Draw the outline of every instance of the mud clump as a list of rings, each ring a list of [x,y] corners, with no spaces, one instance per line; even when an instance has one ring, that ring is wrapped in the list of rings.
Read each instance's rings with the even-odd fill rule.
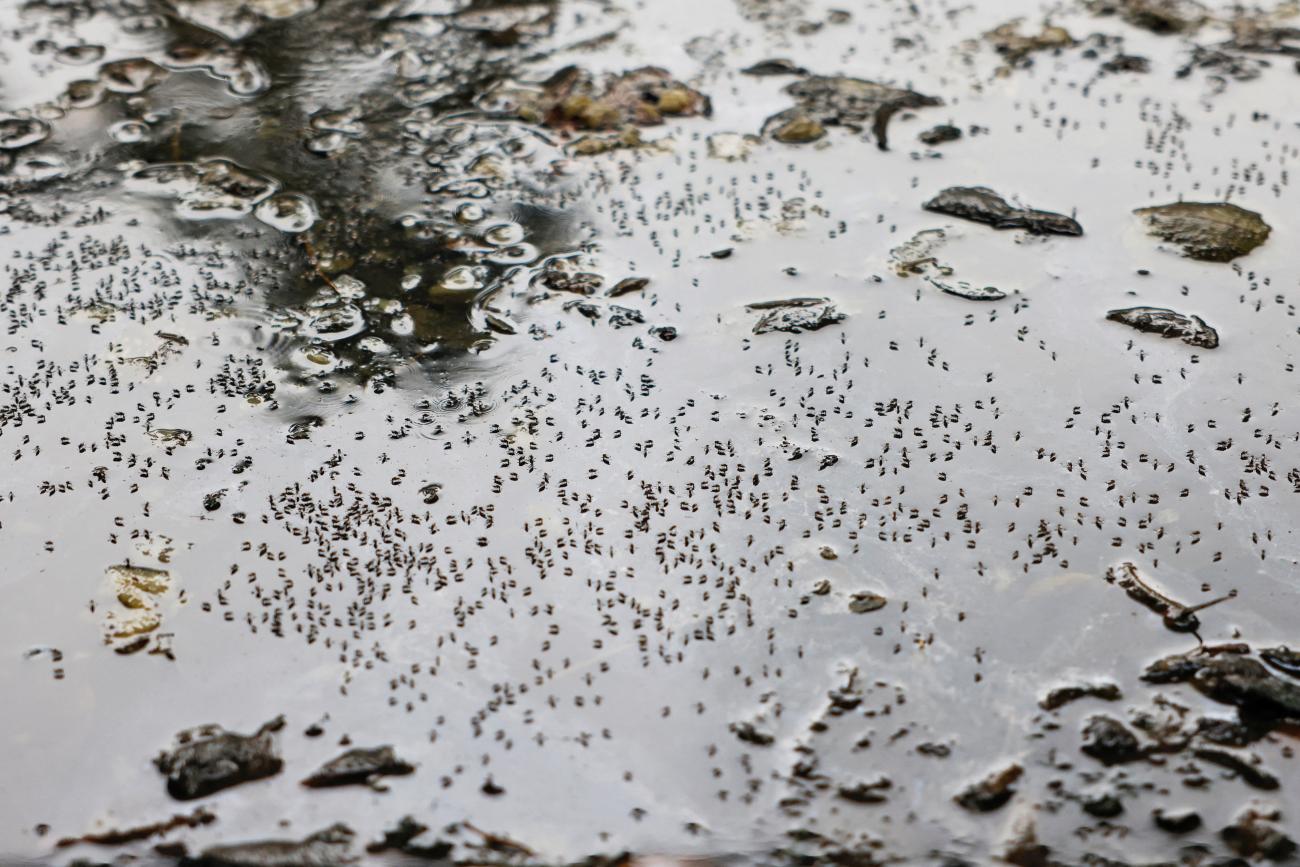
[[[864,805],[885,803],[888,799],[884,793],[892,788],[892,782],[887,778],[882,778],[878,780],[840,787],[837,791],[838,797],[849,802]]]
[[[1217,331],[1198,316],[1182,314],[1169,309],[1152,307],[1134,307],[1112,310],[1105,315],[1108,320],[1122,323],[1143,332],[1159,334],[1166,338],[1178,338],[1188,345],[1208,349],[1218,348],[1220,340]]]
[[[1144,74],[1150,72],[1151,66],[1148,58],[1136,55],[1124,54],[1120,54],[1102,63],[1100,68],[1103,72],[1112,73],[1133,73]]]
[[[569,66],[537,85],[514,85],[500,90],[489,96],[489,107],[500,104],[523,120],[556,129],[612,130],[628,126],[652,126],[662,124],[666,117],[689,117],[710,115],[711,107],[708,97],[676,80],[666,70],[656,67],[643,67],[600,80],[578,67]]]
[[[983,187],[952,187],[943,191],[923,205],[925,210],[989,225],[997,229],[1024,229],[1034,234],[1056,234],[1070,236],[1081,236],[1084,230],[1077,221],[1062,214],[1014,206],[993,190]]]
[[[1196,689],[1214,700],[1241,708],[1243,715],[1277,724],[1300,720],[1300,684],[1274,676],[1262,663],[1245,655],[1250,651],[1246,646],[1230,645],[1226,648],[1212,648],[1163,658],[1149,665],[1140,677],[1148,683],[1191,683]]]
[[[838,311],[829,298],[795,298],[747,305],[747,310],[762,312],[762,316],[753,327],[753,334],[760,335],[775,332],[797,334],[807,331],[813,331],[842,321],[847,317]]]
[[[774,58],[758,62],[742,69],[742,73],[747,75],[758,76],[806,75],[809,71],[786,58]]]
[[[1288,836],[1266,823],[1280,818],[1276,811],[1264,813],[1251,809],[1239,816],[1236,822],[1224,828],[1220,833],[1221,840],[1235,853],[1246,858],[1260,858],[1271,861],[1283,861],[1292,858],[1297,851],[1297,844]]]
[[[1300,677],[1300,652],[1283,645],[1276,647],[1262,649],[1259,653],[1261,659],[1270,666],[1293,677]]]
[[[1195,758],[1217,765],[1230,771],[1248,785],[1254,788],[1267,791],[1277,790],[1281,785],[1277,777],[1242,757],[1223,750],[1202,748],[1192,751]]]
[[[941,99],[910,90],[897,88],[865,80],[842,76],[809,76],[787,86],[783,92],[794,98],[796,105],[767,118],[763,126],[762,133],[787,144],[812,141],[823,137],[826,127],[841,126],[857,131],[870,129],[879,149],[888,150],[888,123],[898,111],[943,105]]]
[[[414,772],[415,767],[397,757],[392,745],[373,748],[354,748],[327,762],[301,782],[305,786],[312,788],[322,788],[356,784],[364,784],[376,788],[379,777],[408,775]]]
[[[1198,669],[1192,679],[1193,685],[1211,698],[1284,720],[1300,720],[1300,685],[1273,676],[1261,663],[1252,659],[1228,657],[1207,659]]]
[[[1111,683],[1061,687],[1051,690],[1038,704],[1044,710],[1056,710],[1072,702],[1086,698],[1096,698],[1107,701],[1116,701],[1122,698],[1122,694],[1118,686]]]
[[[918,135],[918,140],[929,146],[933,146],[959,140],[963,135],[961,128],[948,124],[941,124],[924,131]]]
[[[214,846],[203,851],[195,858],[186,858],[181,862],[184,867],[337,867],[357,862],[350,846],[355,835],[346,825],[336,824],[299,841],[273,840]]]
[[[1068,31],[1061,27],[1045,23],[1039,33],[1026,35],[1020,32],[1022,21],[1017,19],[1006,23],[986,33],[985,38],[999,55],[1006,59],[1008,66],[1014,67],[1026,65],[1029,55],[1044,51],[1056,51],[1073,46],[1075,41]]]
[[[417,843],[414,841],[430,829],[410,816],[404,816],[393,828],[384,831],[382,839],[367,845],[366,851],[371,854],[380,854],[391,851],[395,851],[410,857],[431,860],[445,860],[450,856],[454,848],[453,844],[442,840],[436,840],[428,844]]]
[[[798,114],[790,118],[772,130],[771,134],[774,139],[785,144],[800,144],[809,143],[825,138],[826,130],[822,124],[812,117],[802,114]]]
[[[645,141],[636,127],[628,126],[613,134],[583,136],[568,146],[568,152],[578,156],[592,156],[622,149],[656,147],[654,143]]]
[[[606,292],[608,297],[619,297],[625,295],[643,291],[650,283],[649,278],[639,277],[629,277],[619,281]]]
[[[1195,0],[1090,0],[1087,8],[1096,15],[1116,15],[1131,25],[1159,34],[1183,33],[1196,29],[1208,19],[1207,9]]]
[[[596,294],[604,285],[604,279],[601,275],[590,272],[576,272],[556,268],[544,271],[538,282],[540,286],[550,290],[588,296]]]
[[[1202,203],[1182,202],[1138,209],[1133,212],[1142,219],[1151,235],[1181,247],[1185,256],[1202,261],[1227,262],[1249,253],[1266,241],[1272,229],[1260,214],[1225,202]]]
[[[1300,28],[1289,26],[1280,26],[1268,15],[1240,15],[1231,21],[1232,37],[1223,47],[1240,51],[1252,53],[1272,54],[1295,57],[1300,56]]]
[[[870,613],[884,608],[888,600],[882,595],[868,591],[853,593],[850,599],[848,607],[850,612],[856,614]]]
[[[239,784],[272,776],[282,769],[283,763],[275,749],[274,734],[285,725],[284,717],[278,717],[265,724],[250,736],[227,731],[214,724],[184,731],[176,736],[177,745],[169,752],[163,752],[155,761],[158,770],[167,777],[167,792],[177,800],[193,800]]]
[[[1137,738],[1123,723],[1111,717],[1100,715],[1090,718],[1084,729],[1084,743],[1080,749],[1083,753],[1107,765],[1125,764],[1142,758],[1144,754]]]
[[[1123,802],[1113,794],[1102,794],[1084,800],[1081,805],[1083,809],[1087,814],[1096,818],[1109,819],[1122,815],[1124,811]]]
[[[1172,812],[1157,808],[1152,815],[1153,823],[1160,829],[1171,834],[1186,834],[1196,830],[1202,826],[1202,820],[1199,814],[1191,810]]]
[[[1164,657],[1148,665],[1141,676],[1142,681],[1159,684],[1188,682],[1205,666],[1211,664],[1216,657],[1224,654],[1241,655],[1248,654],[1250,650],[1247,644],[1204,647],[1197,651]]]
[[[733,723],[729,728],[739,740],[761,747],[771,746],[775,741],[774,736],[758,729],[750,722]]]
[[[965,789],[954,798],[955,803],[968,811],[977,812],[992,812],[1004,806],[1015,794],[1014,784],[1023,774],[1023,768],[1017,764],[1013,764],[997,772]]]

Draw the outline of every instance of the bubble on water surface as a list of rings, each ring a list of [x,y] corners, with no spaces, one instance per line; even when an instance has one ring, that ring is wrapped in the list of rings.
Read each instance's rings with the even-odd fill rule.
[[[126,144],[138,143],[149,138],[150,132],[148,125],[137,120],[126,120],[115,123],[108,128],[109,136],[115,141]]]
[[[30,146],[45,140],[49,135],[49,125],[37,119],[8,116],[0,119],[0,149],[14,150]]]
[[[195,162],[163,163],[143,166],[129,172],[125,183],[126,189],[143,194],[169,197],[175,200],[175,212],[180,217],[193,220],[237,219],[252,213],[258,204],[272,195],[278,187],[277,182],[246,170],[232,162],[221,158],[211,158]]]
[[[301,233],[311,228],[318,218],[314,202],[308,197],[302,194],[280,193],[269,197],[258,204],[254,211],[255,216],[264,223],[286,233]]]
[[[130,95],[144,93],[166,79],[168,75],[167,70],[147,58],[133,58],[104,64],[99,71],[99,80],[106,89],[115,93]]]

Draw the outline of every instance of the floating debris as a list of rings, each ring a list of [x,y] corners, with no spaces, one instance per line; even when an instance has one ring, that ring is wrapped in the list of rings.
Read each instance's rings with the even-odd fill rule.
[[[708,137],[707,142],[708,155],[712,158],[731,162],[746,159],[761,140],[758,136],[733,133],[718,133]]]
[[[167,789],[170,795],[179,800],[189,800],[206,796],[229,787],[271,776],[279,772],[284,765],[275,750],[274,734],[284,727],[284,717],[278,717],[265,724],[250,736],[227,731],[217,725],[207,725],[179,732],[172,750],[161,753],[155,761],[158,770],[167,777]]]
[[[951,282],[931,277],[926,277],[928,282],[945,293],[973,301],[996,301],[1007,297],[1007,293],[993,286],[978,287],[966,281]]]
[[[215,846],[204,849],[193,863],[197,867],[338,867],[356,862],[351,850],[354,831],[339,823],[311,835],[300,841],[272,840]]]
[[[942,105],[942,100],[910,90],[896,88],[870,81],[842,76],[809,76],[786,86],[783,91],[794,98],[796,105],[768,118],[763,127],[763,133],[787,144],[814,141],[824,136],[826,127],[843,126],[855,131],[870,130],[880,150],[888,148],[887,132],[890,119],[899,111]]]
[[[898,276],[920,275],[932,269],[945,276],[952,274],[952,269],[939,261],[936,256],[937,251],[947,242],[947,233],[942,229],[927,229],[918,232],[905,243],[890,250],[890,259]]]
[[[895,272],[901,276],[923,275],[926,282],[945,293],[974,301],[993,301],[1005,298],[1007,293],[993,286],[978,286],[963,280],[951,280],[954,269],[938,259],[936,253],[948,241],[948,233],[942,229],[929,229],[920,231],[906,242],[890,250],[890,260],[893,264]]]
[[[151,653],[170,654],[170,648],[166,638],[158,633],[163,621],[162,610],[162,599],[172,588],[172,578],[167,570],[125,564],[111,566],[105,571],[116,602],[126,611],[108,610],[104,619],[104,641],[119,654],[130,655],[153,645]]]
[[[178,428],[155,428],[147,432],[149,437],[154,443],[163,446],[185,446],[193,439],[192,431]]]
[[[1213,262],[1227,262],[1249,253],[1266,241],[1271,230],[1260,214],[1225,202],[1200,203],[1194,202],[1181,202],[1172,204],[1141,208],[1134,211],[1143,221],[1151,235],[1182,247],[1184,255],[1190,258]]]
[[[103,846],[120,846],[162,835],[181,828],[197,828],[216,822],[216,815],[206,808],[201,807],[188,814],[175,814],[169,819],[145,825],[129,828],[88,833],[78,837],[60,839],[55,845],[59,848],[65,848],[81,844],[89,844]]]
[[[1153,588],[1142,579],[1135,564],[1126,562],[1107,571],[1106,580],[1124,589],[1128,596],[1153,612],[1162,616],[1165,627],[1176,632],[1196,632],[1201,625],[1195,613],[1235,597],[1234,592],[1194,606],[1186,606],[1171,599]]]
[[[151,607],[154,597],[169,590],[171,586],[171,577],[167,571],[145,567],[122,565],[109,566],[108,572],[114,587],[116,597],[121,604],[130,609],[141,609]]]
[[[1134,307],[1108,311],[1106,319],[1119,322],[1144,332],[1159,334],[1167,338],[1177,338],[1189,345],[1212,350],[1219,346],[1219,336],[1216,330],[1203,321],[1199,316],[1188,316],[1165,308],[1147,307]]]
[[[775,332],[797,334],[807,331],[813,331],[842,321],[846,318],[845,314],[838,312],[829,298],[793,298],[776,301],[754,303],[747,305],[746,310],[764,312],[753,328],[753,333],[757,335]]]
[[[922,206],[929,211],[987,224],[999,229],[1024,229],[1034,234],[1057,234],[1071,236],[1083,235],[1083,230],[1079,223],[1071,218],[1057,213],[1013,206],[993,190],[983,187],[952,187],[943,191]]]

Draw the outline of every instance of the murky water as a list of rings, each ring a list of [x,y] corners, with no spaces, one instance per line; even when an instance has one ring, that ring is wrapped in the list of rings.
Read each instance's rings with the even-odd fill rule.
[[[514,0],[0,0],[0,256],[3,266],[0,684],[0,859],[12,864],[545,864],[705,860],[762,864],[1218,864],[1290,860],[1300,835],[1295,757],[1300,708],[1296,522],[1300,515],[1294,161],[1300,153],[1300,9],[1157,0],[553,2]]]

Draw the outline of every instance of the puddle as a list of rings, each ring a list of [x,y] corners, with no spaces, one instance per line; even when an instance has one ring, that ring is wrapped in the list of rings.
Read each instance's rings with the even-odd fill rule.
[[[0,256],[4,271],[0,510],[5,646],[0,861],[29,864],[474,864],[521,865],[1223,864],[1292,859],[1300,829],[1293,801],[1300,680],[1294,578],[1300,468],[1290,173],[1300,148],[1294,108],[1298,17],[1293,5],[1111,0],[838,4],[807,0],[626,4],[592,0],[139,0],[13,0],[0,33]]]

